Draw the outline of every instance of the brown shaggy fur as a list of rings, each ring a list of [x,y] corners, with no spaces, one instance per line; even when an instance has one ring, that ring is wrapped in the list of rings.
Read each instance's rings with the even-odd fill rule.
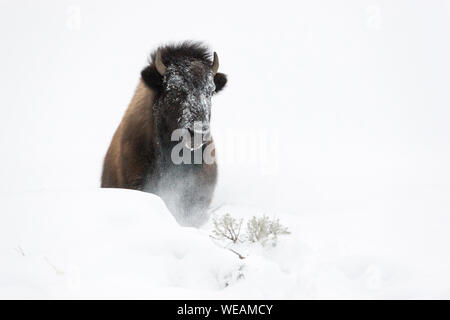
[[[108,188],[123,188],[139,190],[159,194],[179,222],[186,225],[197,225],[204,221],[207,209],[212,198],[217,178],[217,164],[184,164],[176,165],[171,161],[170,154],[172,144],[168,138],[174,128],[168,127],[161,117],[161,112],[167,116],[167,110],[154,112],[166,93],[163,86],[163,79],[156,70],[153,61],[149,66],[142,71],[140,80],[134,95],[117,130],[114,135],[104,160],[101,187]],[[163,61],[166,66],[175,65],[182,59],[195,59],[204,65],[204,70],[210,70],[210,55],[205,47],[198,43],[184,43],[177,46],[167,46],[161,48]],[[225,86],[227,80],[225,74],[217,73],[214,78],[216,93]],[[212,138],[205,146],[213,144]],[[155,58],[155,53],[150,57]]]
[[[151,160],[152,151],[151,147],[154,141],[153,129],[152,106],[155,94],[153,90],[147,87],[141,79],[138,85],[130,104],[120,124],[113,137],[112,141],[105,157],[103,170],[101,187],[125,188],[142,190],[145,177],[149,167],[148,161]]]

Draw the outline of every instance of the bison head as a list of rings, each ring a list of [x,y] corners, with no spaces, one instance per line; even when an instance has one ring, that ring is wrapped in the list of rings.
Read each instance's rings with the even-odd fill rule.
[[[209,55],[209,51],[204,46],[194,43],[185,43],[178,46],[167,46],[158,49],[152,57],[153,62],[150,67],[142,73],[144,81],[152,87],[156,89],[158,93],[154,108],[159,117],[160,126],[166,133],[171,133],[178,129],[184,130],[191,135],[189,148],[198,149],[209,139],[211,111],[211,99],[214,94],[223,88],[226,83],[226,75],[217,72],[219,65],[218,55],[214,52],[212,62]],[[203,139],[194,139],[194,135],[201,135]]]

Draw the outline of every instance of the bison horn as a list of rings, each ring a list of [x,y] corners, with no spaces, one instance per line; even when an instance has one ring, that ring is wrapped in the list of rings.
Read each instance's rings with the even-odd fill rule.
[[[167,68],[166,67],[162,61],[160,49],[158,49],[156,55],[155,61],[155,65],[156,69],[161,76],[163,76]]]
[[[214,52],[214,57],[213,62],[212,69],[214,76],[217,72],[219,67],[219,63],[218,56],[216,52]]]

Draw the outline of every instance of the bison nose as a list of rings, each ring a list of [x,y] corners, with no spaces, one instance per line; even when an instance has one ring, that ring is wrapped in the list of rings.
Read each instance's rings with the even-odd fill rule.
[[[209,138],[210,132],[210,131],[209,127],[204,127],[200,129],[194,128],[194,132],[195,134],[199,134],[203,135],[204,139],[205,139]]]
[[[189,128],[187,128],[188,131],[190,135],[190,143],[189,143],[185,145],[192,151],[196,150],[202,147],[209,139],[209,130],[200,130]]]
[[[210,136],[210,130],[209,126],[194,126],[194,128],[192,129],[188,129],[190,134],[191,134],[191,137],[193,137],[196,135],[202,136],[203,140],[208,140]]]

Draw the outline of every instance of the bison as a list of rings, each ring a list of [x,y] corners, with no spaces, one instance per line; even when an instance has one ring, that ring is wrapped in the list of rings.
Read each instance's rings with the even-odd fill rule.
[[[217,72],[219,64],[218,57],[215,51],[212,57],[207,45],[197,42],[184,42],[160,47],[151,54],[148,66],[142,70],[141,77],[133,97],[113,137],[104,160],[101,182],[101,187],[134,189],[159,195],[180,224],[195,226],[202,224],[207,218],[207,210],[211,202],[217,179],[217,165],[215,161],[180,161],[179,153],[184,160],[190,160],[199,153],[208,151],[214,160],[215,156],[214,143],[210,133],[211,97],[224,88],[227,82],[226,74]],[[173,135],[178,130],[184,134]],[[201,134],[201,139],[196,138]]]

